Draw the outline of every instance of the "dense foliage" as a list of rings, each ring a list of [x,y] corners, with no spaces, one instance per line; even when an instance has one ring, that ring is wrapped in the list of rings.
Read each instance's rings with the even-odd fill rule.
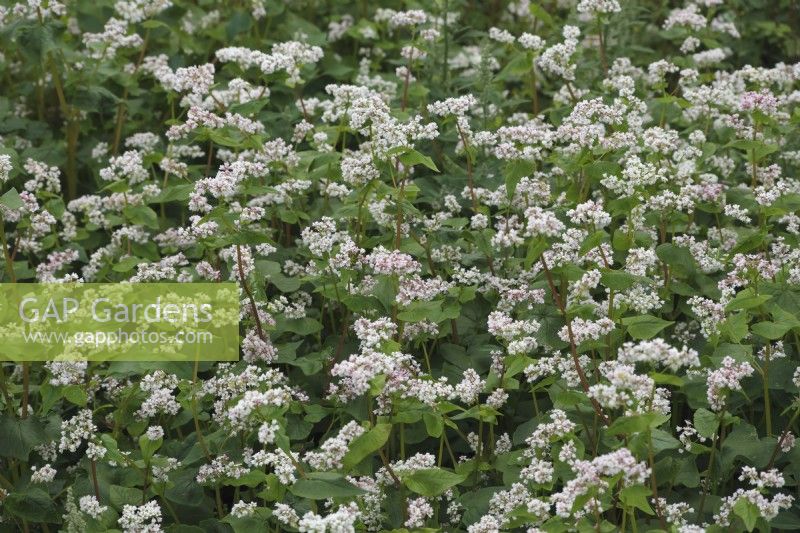
[[[424,0],[403,2],[112,0],[69,2],[33,0],[0,8],[0,208],[4,282],[84,282],[235,281],[241,289],[241,361],[235,363],[91,362],[4,363],[0,371],[0,527],[10,531],[436,531],[743,531],[799,528],[800,450],[794,447],[800,411],[800,179],[800,63],[796,63],[800,9],[796,1],[692,0],[676,2],[597,0],[518,1]]]

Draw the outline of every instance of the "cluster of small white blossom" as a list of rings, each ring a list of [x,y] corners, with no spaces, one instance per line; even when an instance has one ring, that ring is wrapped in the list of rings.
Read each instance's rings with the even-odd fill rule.
[[[340,506],[336,511],[324,516],[322,516],[310,511],[306,513],[293,524],[289,521],[286,525],[292,525],[298,529],[301,533],[312,533],[342,531],[340,532],[355,531],[354,525],[361,515],[361,513],[356,503],[352,502],[348,504]]]
[[[605,408],[612,410],[622,408],[626,410],[633,410],[637,408],[641,411],[646,411],[651,409],[660,411],[659,406],[655,404],[659,396],[657,388],[654,392],[654,382],[649,376],[636,374],[632,365],[627,365],[614,361],[608,361],[600,365],[599,373],[608,383],[597,383],[590,386],[588,392],[589,397]],[[653,405],[649,405],[651,398]],[[668,402],[665,408],[669,408]]]
[[[231,460],[228,456],[223,454],[214,459],[208,464],[201,465],[198,471],[196,478],[197,483],[201,484],[212,483],[217,483],[226,478],[239,478],[248,472],[248,469],[237,463]]]
[[[726,318],[725,308],[725,304],[715,302],[712,300],[698,296],[693,296],[687,302],[691,307],[693,312],[699,319],[703,333],[709,337],[719,332],[719,330]]]
[[[571,422],[564,411],[557,409],[553,409],[549,414],[551,422],[539,424],[532,434],[525,441],[528,446],[533,450],[548,450],[552,441],[569,434],[576,428],[575,424]]]
[[[406,527],[413,528],[422,528],[427,520],[433,517],[434,513],[433,507],[431,505],[424,497],[409,499],[407,505],[407,514],[408,518],[404,524]]]
[[[253,454],[249,450],[245,450],[244,459],[246,464],[252,468],[261,469],[265,467],[272,467],[274,473],[277,477],[279,482],[284,485],[292,485],[297,481],[296,460],[286,452],[277,448],[275,452],[268,452],[262,450]],[[242,473],[246,473],[246,468]]]
[[[256,423],[252,416],[261,406],[281,406],[286,404],[291,401],[292,395],[291,391],[284,387],[275,387],[265,391],[253,390],[248,390],[231,406],[226,410],[226,422],[232,427],[236,429],[248,429]]]
[[[257,507],[257,502],[245,502],[241,500],[234,504],[231,509],[231,515],[237,518],[242,518],[250,516],[254,514]]]
[[[620,475],[620,480],[623,485],[641,484],[646,482],[651,472],[649,467],[643,462],[638,462],[631,452],[626,447],[619,450],[598,456],[590,461],[582,460],[576,460],[570,465],[576,477],[566,483],[561,491],[550,495],[550,503],[555,506],[555,514],[562,517],[581,516],[600,503],[596,497],[591,497],[585,507],[576,510],[574,504],[576,499],[586,494],[593,488],[601,493],[608,489],[609,485],[605,479]]]
[[[82,38],[84,43],[90,51],[88,56],[94,59],[113,59],[119,48],[134,48],[143,45],[143,39],[136,33],[128,34],[128,23],[122,20],[111,18],[105,24],[103,31],[99,33],[83,33]]]
[[[707,388],[707,399],[709,404],[713,410],[719,411],[724,408],[728,394],[733,391],[741,391],[742,387],[741,380],[754,374],[754,369],[750,363],[746,362],[737,363],[732,357],[726,356],[722,361],[719,368],[709,372],[706,380]]]
[[[157,426],[151,426],[146,429],[145,436],[151,441],[156,441],[160,439],[163,439],[164,435],[164,430],[161,426],[155,425]]]
[[[235,62],[245,69],[256,67],[265,75],[269,75],[282,71],[288,75],[288,83],[294,85],[301,82],[301,68],[305,65],[313,65],[323,58],[323,50],[319,47],[296,41],[273,44],[270,54],[239,47],[233,47],[218,49],[215,54],[218,60],[222,62]]]
[[[366,431],[366,429],[353,420],[342,427],[337,436],[327,439],[321,446],[319,451],[310,451],[305,454],[304,460],[316,469],[323,470],[334,470],[342,467],[342,460],[345,454],[348,452],[350,443]]]
[[[594,321],[577,317],[572,319],[570,325],[566,325],[559,330],[558,335],[561,340],[565,342],[573,343],[577,345],[589,340],[597,340],[613,331],[615,327],[614,323],[611,319],[604,317]]]
[[[528,366],[524,369],[525,375],[528,381],[532,383],[549,376],[557,376],[565,381],[568,386],[577,388],[580,384],[579,376],[575,365],[571,357],[560,354],[554,354],[553,356],[540,358]],[[589,361],[588,355],[581,355],[578,360],[582,368],[585,368]]]
[[[739,488],[731,495],[724,498],[718,511],[714,516],[714,521],[724,527],[730,526],[731,520],[731,514],[739,501],[747,501],[758,510],[759,516],[769,522],[776,517],[781,510],[790,508],[794,500],[793,496],[783,493],[777,493],[771,499],[763,494],[764,490],[768,488],[780,488],[784,486],[785,482],[783,475],[774,469],[764,472],[759,472],[751,467],[744,467],[739,478],[740,481],[746,481],[756,488],[750,489]]]
[[[576,64],[572,62],[573,56],[577,49],[580,32],[579,28],[572,26],[565,26],[563,32],[564,41],[554,45],[544,50],[536,60],[536,64],[544,71],[552,76],[559,77],[568,82],[575,80],[575,76]]]
[[[41,467],[31,466],[31,483],[48,483],[52,482],[55,478],[57,471],[50,464],[46,464]]]
[[[49,382],[51,385],[58,386],[78,385],[83,383],[85,378],[85,373],[89,364],[85,361],[47,361],[45,366],[51,375]]]
[[[124,19],[132,23],[137,23],[153,17],[172,6],[171,0],[117,0],[114,4],[115,11]]]
[[[83,409],[70,419],[62,421],[61,426],[61,434],[58,448],[60,452],[68,451],[75,452],[79,448],[84,441],[88,441],[92,439],[97,431],[97,427],[92,420],[92,411],[88,409]]]
[[[0,154],[0,184],[2,184],[8,180],[11,172],[13,168],[10,155],[6,154]]]
[[[466,404],[473,404],[477,402],[479,394],[483,391],[486,383],[480,377],[474,369],[466,369],[463,374],[463,379],[456,385],[454,390],[455,394],[460,400]]]
[[[81,496],[79,500],[79,506],[81,511],[95,519],[97,519],[108,510],[108,506],[101,505],[96,496],[92,495]]]
[[[151,501],[139,506],[131,505],[127,504],[123,506],[121,515],[118,522],[124,533],[159,533],[163,531],[162,526],[162,516],[160,507],[156,501]]]
[[[630,342],[625,343],[618,352],[617,359],[622,363],[632,363],[643,362],[668,368],[675,373],[683,367],[698,367],[700,363],[697,351],[685,346],[679,350],[671,346],[661,338],[657,338],[650,341],[641,341],[635,344]]]
[[[390,275],[407,275],[414,274],[420,271],[420,263],[409,254],[396,250],[388,250],[382,246],[378,246],[370,253],[365,257],[364,262],[375,274]]]
[[[137,413],[140,418],[148,418],[153,417],[160,413],[177,414],[180,409],[180,405],[177,401],[172,392],[178,385],[178,379],[176,375],[166,373],[162,370],[157,370],[150,374],[145,376],[139,384],[139,388],[148,395],[141,405]]]
[[[621,8],[619,2],[616,0],[582,0],[578,3],[577,8],[578,13],[597,15],[602,14],[608,14],[620,12]]]

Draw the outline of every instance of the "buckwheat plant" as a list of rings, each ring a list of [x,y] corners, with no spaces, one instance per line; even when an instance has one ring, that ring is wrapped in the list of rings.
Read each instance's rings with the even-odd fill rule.
[[[0,229],[2,283],[86,283],[234,282],[240,293],[238,362],[155,363],[63,361],[0,364],[0,531],[249,532],[461,531],[471,532],[657,531],[675,533],[799,530],[800,322],[800,12],[796,1],[655,0],[425,0],[359,1],[1,0],[0,9]]]

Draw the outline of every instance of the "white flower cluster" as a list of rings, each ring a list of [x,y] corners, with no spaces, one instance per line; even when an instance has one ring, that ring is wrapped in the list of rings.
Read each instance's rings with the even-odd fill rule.
[[[657,338],[650,341],[641,341],[637,343],[628,342],[624,344],[617,354],[618,361],[622,363],[635,363],[642,362],[667,368],[676,373],[681,367],[695,367],[701,365],[696,351],[685,346],[679,350],[671,346],[661,338]]]
[[[137,415],[141,418],[150,418],[162,413],[174,415],[180,410],[180,406],[172,392],[178,385],[178,379],[176,375],[166,373],[162,370],[157,370],[150,374],[144,377],[140,383],[139,388],[148,395],[137,412]]]
[[[777,493],[771,499],[763,494],[764,490],[768,488],[780,488],[784,486],[785,482],[783,475],[775,469],[764,472],[759,472],[751,467],[744,467],[739,478],[740,481],[746,481],[756,488],[750,489],[739,488],[731,495],[724,498],[719,510],[714,516],[714,521],[723,527],[729,526],[731,522],[731,515],[737,503],[743,500],[748,502],[757,508],[760,517],[764,518],[768,522],[775,518],[782,509],[790,509],[795,497],[784,493]]]
[[[304,457],[305,461],[314,468],[320,470],[330,470],[337,469],[342,467],[342,460],[349,449],[349,447],[353,440],[366,432],[365,428],[352,420],[342,427],[337,436],[330,438],[323,443],[319,451],[311,451],[306,453]]]
[[[319,47],[296,41],[273,44],[270,54],[239,47],[222,48],[216,51],[216,58],[222,62],[235,62],[245,69],[256,67],[260,69],[263,74],[269,75],[282,71],[288,75],[288,83],[294,85],[302,82],[300,68],[305,65],[313,65],[323,58],[323,50]]]
[[[139,506],[136,506],[127,504],[123,506],[122,513],[118,522],[124,533],[161,533],[163,530],[161,526],[162,519],[161,510],[156,501],[151,501]]]
[[[720,368],[710,371],[707,377],[707,397],[709,404],[714,411],[721,411],[724,407],[727,396],[730,392],[742,390],[741,380],[752,375],[754,371],[753,367],[749,363],[745,362],[738,363],[731,357],[726,356],[722,361]]]

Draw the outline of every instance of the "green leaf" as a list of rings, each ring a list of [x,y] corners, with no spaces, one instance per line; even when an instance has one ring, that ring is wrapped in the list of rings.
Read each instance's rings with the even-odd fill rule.
[[[142,455],[145,460],[148,461],[152,458],[155,453],[161,446],[163,442],[163,438],[151,440],[146,433],[139,436],[139,444]]]
[[[662,384],[671,385],[678,387],[682,387],[684,384],[684,380],[677,376],[671,374],[667,374],[656,372],[652,372],[648,375],[658,384]]]
[[[223,484],[227,486],[244,486],[252,488],[257,486],[267,481],[267,474],[261,470],[252,470],[247,473],[237,478],[227,478]]]
[[[720,332],[728,337],[732,341],[735,343],[739,343],[749,334],[748,323],[748,316],[746,311],[742,311],[728,316],[723,323],[720,329]]]
[[[529,243],[524,264],[526,268],[529,268],[537,261],[544,251],[548,250],[548,243],[540,238],[538,239],[532,239]]]
[[[793,327],[787,324],[768,321],[764,321],[754,324],[751,328],[752,332],[762,337],[771,340],[775,340],[781,338]]]
[[[413,301],[408,307],[397,314],[397,318],[405,322],[419,322],[425,320],[437,321],[441,314],[441,307],[443,302],[440,300],[433,300],[431,301]]]
[[[194,185],[191,183],[182,183],[169,186],[162,191],[161,194],[156,197],[155,202],[160,203],[174,201],[183,201],[188,200],[191,194],[194,189]]]
[[[648,314],[632,317],[626,317],[621,320],[622,324],[628,326],[627,332],[632,338],[644,340],[654,338],[660,331],[675,323]]]
[[[11,210],[17,210],[23,207],[24,204],[21,198],[15,188],[11,188],[10,190],[3,194],[0,198],[0,204],[7,208]]]
[[[128,206],[123,209],[123,214],[133,223],[145,226],[152,229],[159,229],[158,220],[158,216],[152,208],[144,205],[137,205],[135,206]]]
[[[610,289],[617,291],[623,291],[637,284],[645,284],[652,285],[652,280],[646,277],[634,275],[624,271],[612,270],[607,269],[602,271],[601,276],[601,284]]]
[[[137,265],[141,263],[147,262],[146,260],[138,257],[132,256],[128,256],[118,261],[112,268],[115,272],[125,273],[130,271]]]
[[[130,191],[130,184],[126,181],[112,181],[106,185],[101,188],[100,191],[105,192],[112,192],[121,193]]]
[[[748,532],[753,531],[757,521],[760,516],[760,511],[756,505],[746,498],[739,498],[733,507],[734,514],[741,518]]]
[[[715,435],[719,426],[719,417],[714,413],[706,409],[701,407],[694,412],[694,425],[699,435],[706,438],[710,438]]]
[[[693,257],[688,249],[685,247],[669,243],[659,245],[656,249],[656,253],[660,260],[666,264],[671,266],[694,262]]]
[[[531,72],[531,64],[530,55],[526,52],[519,52],[512,56],[512,57],[495,79],[500,80],[518,79],[520,77]],[[521,160],[512,160],[515,161],[523,161]]]
[[[293,292],[300,288],[301,284],[300,280],[294,277],[285,276],[281,273],[276,273],[278,274],[271,275],[269,281],[281,291],[286,293]]]
[[[779,146],[775,144],[766,144],[760,141],[748,140],[735,140],[728,145],[745,151],[749,154],[752,153],[757,161],[761,160],[762,158],[779,150]]]
[[[38,487],[30,487],[22,491],[10,493],[3,501],[3,506],[5,510],[18,517],[27,521],[36,523],[49,522],[57,522],[59,517],[59,513],[53,500],[48,493]]]
[[[621,171],[621,168],[619,164],[611,161],[595,161],[585,167],[586,175],[594,181],[598,181],[602,179],[607,175],[619,175]]]
[[[777,529],[795,531],[800,531],[800,517],[787,511],[782,511],[775,518],[770,521],[770,525]]]
[[[330,498],[345,498],[358,496],[365,493],[365,491],[353,485],[344,479],[341,475],[329,473],[320,472],[309,474],[306,478],[302,478],[289,488],[290,492],[299,497],[317,500],[324,500]]]
[[[254,531],[268,531],[272,527],[267,523],[272,514],[272,510],[264,507],[257,507],[252,515],[241,517],[237,517],[230,514],[222,520],[225,523],[229,524],[235,533],[250,533]],[[201,528],[200,531],[207,531]],[[173,533],[168,530],[167,533]]]
[[[619,417],[612,422],[607,431],[611,435],[622,435],[620,434],[630,435],[646,431],[651,428],[655,428],[667,421],[669,417],[662,414],[650,412],[650,413],[632,415]]]
[[[358,464],[368,456],[382,447],[388,439],[392,429],[392,425],[388,423],[380,423],[351,442],[348,452],[343,457],[342,462],[344,471],[348,471]]]
[[[755,427],[745,422],[740,422],[731,430],[722,443],[722,447],[720,451],[720,463],[723,471],[728,471],[733,465],[737,457],[745,458],[746,464],[759,468],[763,468],[768,464],[771,454],[775,447],[776,439],[772,438],[760,439]]]
[[[530,161],[519,159],[514,159],[506,165],[504,173],[507,197],[510,199],[514,197],[517,185],[521,179],[523,177],[532,175],[535,170],[535,165]]]
[[[444,426],[442,416],[437,413],[425,412],[423,415],[423,419],[428,435],[432,437],[438,438],[441,436]]]
[[[161,27],[168,28],[169,30],[170,26],[163,22],[155,19],[146,20],[142,23],[142,27],[148,29],[153,29]]]
[[[418,470],[407,476],[402,479],[403,483],[412,491],[423,496],[430,497],[435,497],[440,495],[450,488],[462,482],[467,478],[468,474],[464,473],[460,474],[439,468],[431,468]]]
[[[291,332],[300,335],[310,335],[322,330],[322,324],[317,320],[307,317],[292,319],[288,319],[283,316],[278,316],[276,319],[276,329],[281,332]]]
[[[754,250],[762,246],[762,245],[766,239],[766,233],[762,231],[751,233],[751,234],[740,240],[731,252],[733,254],[746,253]]]
[[[422,154],[414,149],[408,149],[402,154],[398,158],[404,166],[409,167],[420,164],[436,172],[440,172],[431,158]]]
[[[88,400],[88,395],[85,389],[78,385],[71,385],[66,387],[63,391],[63,395],[69,402],[82,407],[86,407]]]
[[[602,230],[599,230],[592,234],[587,237],[583,242],[580,247],[579,251],[579,255],[583,256],[591,250],[599,246],[604,242],[608,242],[610,238],[609,234]]]
[[[776,323],[782,326],[790,329],[793,328],[800,327],[800,321],[794,313],[787,311],[775,304],[771,303],[767,306]]]
[[[652,493],[651,489],[642,485],[633,485],[622,489],[619,494],[621,500],[626,506],[636,508],[650,515],[654,515],[654,513],[647,500],[647,499]]]
[[[772,298],[772,295],[764,294],[756,295],[752,289],[748,288],[738,293],[725,307],[726,312],[742,309],[749,309],[761,306],[763,304]]]
[[[118,445],[116,441],[111,435],[107,434],[100,434],[100,440],[107,451],[106,456],[108,460],[124,464],[125,462],[125,458],[118,449]]]
[[[52,385],[48,382],[44,382],[39,388],[39,393],[41,397],[41,403],[39,407],[39,413],[48,413],[54,404],[62,397],[62,393],[59,388]]]
[[[196,476],[191,470],[180,470],[170,475],[170,482],[165,492],[165,497],[171,501],[179,504],[191,507],[196,507],[205,505],[204,494],[204,488],[196,483]]]
[[[676,449],[680,447],[680,441],[674,437],[669,433],[663,430],[655,428],[656,429],[651,429],[651,440],[654,453],[656,454],[662,451],[667,450]]]
[[[118,485],[109,485],[109,498],[111,503],[116,509],[121,510],[126,505],[140,505],[143,497],[143,493],[140,489],[132,487],[126,487]]]
[[[529,10],[532,15],[536,18],[542,21],[546,26],[552,26],[554,23],[552,16],[542,7],[536,3],[531,2],[529,6]]]
[[[11,458],[26,462],[30,453],[36,445],[43,443],[46,438],[43,426],[37,418],[30,416],[24,419],[18,419],[14,416],[5,413],[0,419],[0,456]]]

